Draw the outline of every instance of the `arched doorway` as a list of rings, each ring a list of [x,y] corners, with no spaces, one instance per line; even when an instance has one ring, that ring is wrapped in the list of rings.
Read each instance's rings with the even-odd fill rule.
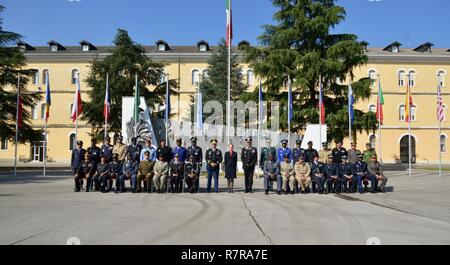
[[[408,163],[409,149],[409,137],[410,136],[406,135],[402,137],[400,141],[400,157],[401,163]],[[411,162],[414,163],[416,162],[416,141],[414,137],[415,136],[411,136]]]

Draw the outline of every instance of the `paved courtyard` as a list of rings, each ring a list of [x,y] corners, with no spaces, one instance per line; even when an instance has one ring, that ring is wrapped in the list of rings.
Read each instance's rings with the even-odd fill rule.
[[[10,171],[0,171],[0,244],[66,244],[67,238],[76,237],[83,244],[365,244],[369,238],[379,239],[382,244],[450,244],[450,174],[446,173],[442,179],[433,171],[416,171],[413,178],[409,179],[405,171],[388,171],[389,181],[389,192],[385,194],[303,195],[264,195],[262,189],[253,194],[242,193],[243,177],[238,178],[237,192],[230,194],[223,192],[216,194],[127,194],[72,193],[73,181],[68,171],[54,169],[44,178],[39,171],[21,171],[15,179]],[[262,187],[262,179],[257,179],[254,187]],[[222,176],[220,187],[225,188],[226,183]],[[202,177],[203,188],[206,182]]]

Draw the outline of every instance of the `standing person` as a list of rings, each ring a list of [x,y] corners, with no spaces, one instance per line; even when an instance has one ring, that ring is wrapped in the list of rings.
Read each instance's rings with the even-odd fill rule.
[[[115,188],[115,193],[119,193],[119,192],[123,193],[125,189],[124,190],[125,186],[121,186],[121,180],[123,172],[123,164],[122,162],[118,160],[118,154],[114,154],[113,157],[113,161],[109,163],[109,172],[110,178],[109,189],[112,190],[112,182],[114,179],[116,183]]]
[[[228,193],[233,193],[234,191],[234,180],[236,179],[237,175],[237,154],[234,150],[234,148],[233,144],[230,144],[229,147],[228,152],[224,153],[224,157],[225,167],[224,165],[225,171],[225,177],[227,180]],[[247,193],[247,188],[246,191]]]
[[[245,193],[252,193],[253,180],[255,168],[257,161],[257,159],[258,153],[256,148],[252,146],[252,137],[251,139],[250,137],[245,139],[246,143],[246,148],[245,146],[242,150],[241,156],[241,160],[243,164],[244,175],[245,179]]]
[[[137,187],[138,187],[137,191],[138,193],[142,192],[141,184],[143,180],[145,184],[144,188],[144,190],[151,194],[152,188],[153,174],[154,166],[155,162],[151,161],[150,160],[150,153],[149,151],[145,151],[144,156],[144,160],[139,163],[139,167],[137,175]]]
[[[326,177],[327,189],[328,193],[340,193],[341,189],[341,181],[339,171],[339,165],[335,163],[334,164],[333,156],[330,154],[328,158],[328,162],[325,166],[325,173]]]
[[[215,138],[210,141],[211,145],[211,148],[206,151],[207,171],[208,171],[207,188],[207,192],[211,192],[211,184],[213,178],[214,180],[214,192],[218,193],[218,183],[219,179],[218,179],[220,168],[220,162],[221,164],[223,159],[221,150],[217,149],[217,141]]]
[[[363,190],[363,181],[369,179],[368,168],[367,163],[363,161],[363,155],[361,154],[359,155],[358,156],[358,160],[355,164],[354,162],[354,167],[355,171],[354,172],[356,180],[357,180],[358,190],[359,193],[362,194],[364,190],[368,190],[366,186]],[[375,194],[375,188],[376,184],[375,183],[376,181],[374,176],[370,176],[371,186],[371,192]],[[357,183],[353,183],[353,189],[355,189]]]
[[[109,162],[108,162],[106,157],[102,156],[101,158],[101,162],[97,164],[96,171],[96,173],[94,177],[95,186],[95,190],[98,191],[105,193],[109,192],[107,186],[109,179]]]
[[[377,191],[380,192],[385,193],[386,191],[386,186],[388,179],[383,173],[383,169],[380,162],[378,162],[376,154],[372,155],[371,159],[368,165],[368,169],[369,173],[371,179],[375,177],[376,181]],[[381,181],[381,185],[377,186],[379,181]]]
[[[86,150],[82,148],[83,146],[83,142],[81,141],[77,141],[77,147],[72,150],[71,159],[71,169],[73,173],[74,176],[77,175],[79,166],[85,157]],[[80,189],[82,189],[82,179],[84,178],[81,178],[80,181]]]
[[[261,152],[259,164],[260,167],[263,171],[264,165],[264,164],[268,159],[269,154],[272,154],[274,158],[275,156],[276,158],[277,152],[276,148],[272,146],[272,141],[270,138],[266,138],[265,142],[266,144],[266,146],[261,149]]]
[[[126,161],[123,166],[123,173],[121,181],[121,186],[125,188],[125,180],[131,180],[131,191],[134,193],[138,192],[137,191],[137,187],[136,187],[138,167],[138,163],[139,162],[135,161],[133,163],[131,155],[129,154]]]
[[[308,142],[308,148],[305,150],[307,161],[305,162],[312,163],[313,161],[314,156],[319,156],[319,155],[316,149],[313,148],[313,142],[311,141]]]
[[[301,156],[305,156],[306,152],[305,153],[305,149],[301,148],[302,140],[303,139],[297,139],[296,142],[296,147],[292,150],[293,162],[294,166],[296,164]]]
[[[184,163],[186,162],[187,156],[187,150],[186,148],[182,146],[182,139],[180,138],[179,137],[176,141],[176,145],[177,145],[173,150],[173,155],[178,154],[179,154],[179,160]]]
[[[161,139],[160,142],[160,144],[157,150],[157,155],[158,159],[161,155],[164,157],[164,161],[168,163],[172,160],[173,156],[172,150],[167,144],[165,139]]]
[[[312,177],[316,184],[318,189],[318,193],[321,194],[327,194],[327,192],[325,189],[326,176],[325,175],[325,168],[324,164],[318,161],[318,155],[313,156],[313,161],[311,164]]]
[[[322,150],[319,151],[319,161],[325,164],[327,164],[329,161],[329,156],[332,155],[332,151],[329,149],[328,144],[327,142],[323,142],[322,145]],[[333,161],[334,163],[334,158]]]
[[[199,192],[199,182],[201,170],[202,169],[203,155],[202,148],[198,146],[197,145],[197,137],[190,137],[191,145],[188,149],[187,152],[187,156],[190,157],[190,156],[194,156],[194,161],[195,161],[198,168],[196,172],[197,176],[196,175],[194,186],[195,192]]]
[[[170,162],[170,175],[169,173],[171,192],[174,193],[181,193],[182,189],[184,174],[184,162],[180,160],[180,154],[175,152],[173,161]]]
[[[300,184],[302,194],[305,194],[307,189],[309,186],[311,182],[311,167],[309,163],[306,163],[305,158],[304,156],[301,156],[295,165],[295,179],[298,184]]]
[[[137,143],[137,139],[138,138],[134,137],[131,139],[131,143],[127,148],[127,154],[131,154],[132,158],[132,161],[136,161],[140,162],[140,155],[142,148],[142,146],[138,144]]]
[[[101,153],[101,149],[95,145],[97,141],[93,138],[91,140],[91,146],[87,148],[87,152],[90,154],[90,157],[92,161],[95,165],[99,163],[100,161]]]
[[[195,183],[196,183],[199,176],[200,168],[199,164],[196,161],[196,159],[194,155],[190,155],[189,157],[189,161],[185,164],[185,171],[184,169],[185,175],[185,181],[188,187],[188,189],[190,193],[194,193],[196,192],[195,187]]]
[[[280,163],[284,161],[284,156],[287,154],[289,157],[289,162],[291,162],[291,156],[292,158],[291,150],[288,146],[287,148],[288,140],[285,139],[281,141],[282,148],[281,146],[277,151],[277,161]]]
[[[345,155],[343,156],[342,157],[342,161],[339,166],[339,172],[341,180],[341,186],[342,186],[341,190],[346,193],[353,192],[352,186],[351,186],[347,183],[351,182],[352,183],[356,183],[356,179],[354,175],[354,165],[349,163],[348,164],[347,156]]]
[[[289,156],[286,154],[282,163],[280,163],[280,172],[282,179],[282,189],[283,191],[287,196],[288,192],[288,183],[293,182],[292,179],[294,179],[294,169],[293,165],[289,161]],[[293,184],[292,186],[291,184],[290,188],[291,193],[295,193]]]
[[[282,181],[280,171],[280,165],[278,161],[276,161],[276,157],[269,153],[268,160],[265,162],[264,167],[264,183],[265,195],[269,195],[269,187],[270,187],[269,183],[275,181],[277,182],[277,194],[281,196],[281,188]]]
[[[111,142],[111,138],[108,136],[106,136],[104,142],[104,143],[101,148],[100,155],[101,156],[105,156],[109,162],[112,161],[113,155],[113,146],[109,143]]]
[[[76,192],[80,192],[81,190],[81,180],[85,178],[87,183],[86,192],[90,192],[90,185],[93,174],[94,176],[95,170],[95,164],[91,161],[89,153],[85,153],[83,159],[80,163],[75,171],[75,175],[74,179],[75,183],[75,187],[74,191]]]
[[[120,135],[117,140],[117,142],[114,146],[113,149],[113,153],[117,153],[119,155],[118,160],[122,162],[125,161],[125,160],[127,156],[127,148],[125,144],[123,144],[123,137],[124,136]]]
[[[377,155],[375,149],[373,148],[372,147],[370,143],[367,143],[366,145],[366,149],[367,150],[363,151],[363,160],[367,163],[369,163],[371,159],[371,158],[373,155]]]
[[[342,156],[348,156],[346,149],[342,147],[342,141],[336,141],[336,146],[332,151],[332,152],[334,163],[341,163],[342,159]]]
[[[353,164],[357,162],[358,160],[358,156],[361,155],[361,151],[357,149],[357,144],[356,142],[352,142],[351,145],[351,149],[347,151],[347,154],[349,163],[353,163]]]
[[[165,161],[165,156],[162,152],[159,155],[159,160],[155,163],[154,168],[154,179],[153,179],[155,187],[156,187],[157,193],[164,193],[166,186],[167,179],[169,171],[169,166],[168,162]]]
[[[155,146],[152,145],[152,140],[151,138],[147,138],[145,141],[145,145],[142,149],[140,153],[140,161],[143,161],[145,158],[145,152],[149,151],[149,160],[153,162],[156,162],[157,158],[157,151],[155,147]]]

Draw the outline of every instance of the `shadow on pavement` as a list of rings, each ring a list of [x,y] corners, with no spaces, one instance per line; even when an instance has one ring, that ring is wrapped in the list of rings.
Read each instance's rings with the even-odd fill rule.
[[[0,172],[0,184],[17,184],[40,183],[49,183],[54,181],[67,179],[72,177],[71,172],[66,170],[59,170],[55,171],[48,171],[45,177],[42,175],[42,171],[18,171],[15,178],[12,171],[6,171]]]

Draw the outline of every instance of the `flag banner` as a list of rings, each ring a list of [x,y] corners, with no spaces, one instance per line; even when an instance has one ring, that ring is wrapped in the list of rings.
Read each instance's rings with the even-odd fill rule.
[[[325,107],[323,97],[323,85],[321,81],[320,82],[319,95],[319,99],[320,117],[320,124],[323,125],[325,124]]]
[[[170,120],[171,105],[170,102],[170,93],[169,80],[167,76],[166,85],[166,94],[165,99],[166,97],[165,108],[165,120],[166,124],[168,124]]]
[[[133,119],[135,122],[136,125],[140,118],[140,95],[139,86],[138,77],[136,74],[135,81],[135,93],[134,106],[133,115]]]
[[[203,128],[203,105],[202,94],[200,90],[201,89],[199,89],[197,97],[197,128],[200,132]]]
[[[385,102],[384,101],[384,97],[382,89],[381,81],[379,79],[379,85],[377,101],[377,108],[376,117],[378,121],[379,121],[381,125],[383,125],[384,119],[383,110],[383,106]]]
[[[437,117],[438,121],[442,123],[444,121],[444,117],[443,100],[441,90],[441,82],[439,79],[438,85],[437,102]]]
[[[260,80],[259,93],[259,118],[258,123],[259,121],[259,127],[262,124],[263,118],[264,109],[263,104],[263,91],[262,80]]]
[[[348,104],[349,120],[350,120],[352,125],[354,124],[354,105],[355,100],[353,94],[353,92],[351,84],[349,84],[348,91]]]
[[[18,104],[18,119],[17,124],[18,122],[18,128],[22,128],[23,122],[23,117],[22,119],[23,113],[23,102],[22,97],[23,96],[19,95]]]
[[[233,36],[233,32],[232,17],[231,0],[226,0],[226,13],[227,17],[226,34],[226,45],[228,48],[231,44],[231,43]]]
[[[413,105],[412,97],[411,93],[410,84],[410,76],[408,76],[408,80],[406,96],[405,107],[405,120],[408,124],[410,122],[411,116],[410,110],[412,105]]]
[[[292,118],[293,120],[293,104],[292,87],[291,81],[289,78],[288,83],[288,126],[290,129]]]
[[[104,116],[106,123],[109,119],[110,115],[110,99],[109,82],[109,76],[107,76],[106,81],[106,89],[105,96],[104,105],[103,118]]]
[[[71,117],[74,123],[76,121],[82,112],[81,92],[80,85],[80,78],[79,73],[76,79],[76,84],[77,86],[75,94],[72,108],[72,112]]]
[[[47,122],[50,116],[51,98],[50,84],[49,79],[49,75],[47,72],[46,79],[46,108],[45,117]]]

